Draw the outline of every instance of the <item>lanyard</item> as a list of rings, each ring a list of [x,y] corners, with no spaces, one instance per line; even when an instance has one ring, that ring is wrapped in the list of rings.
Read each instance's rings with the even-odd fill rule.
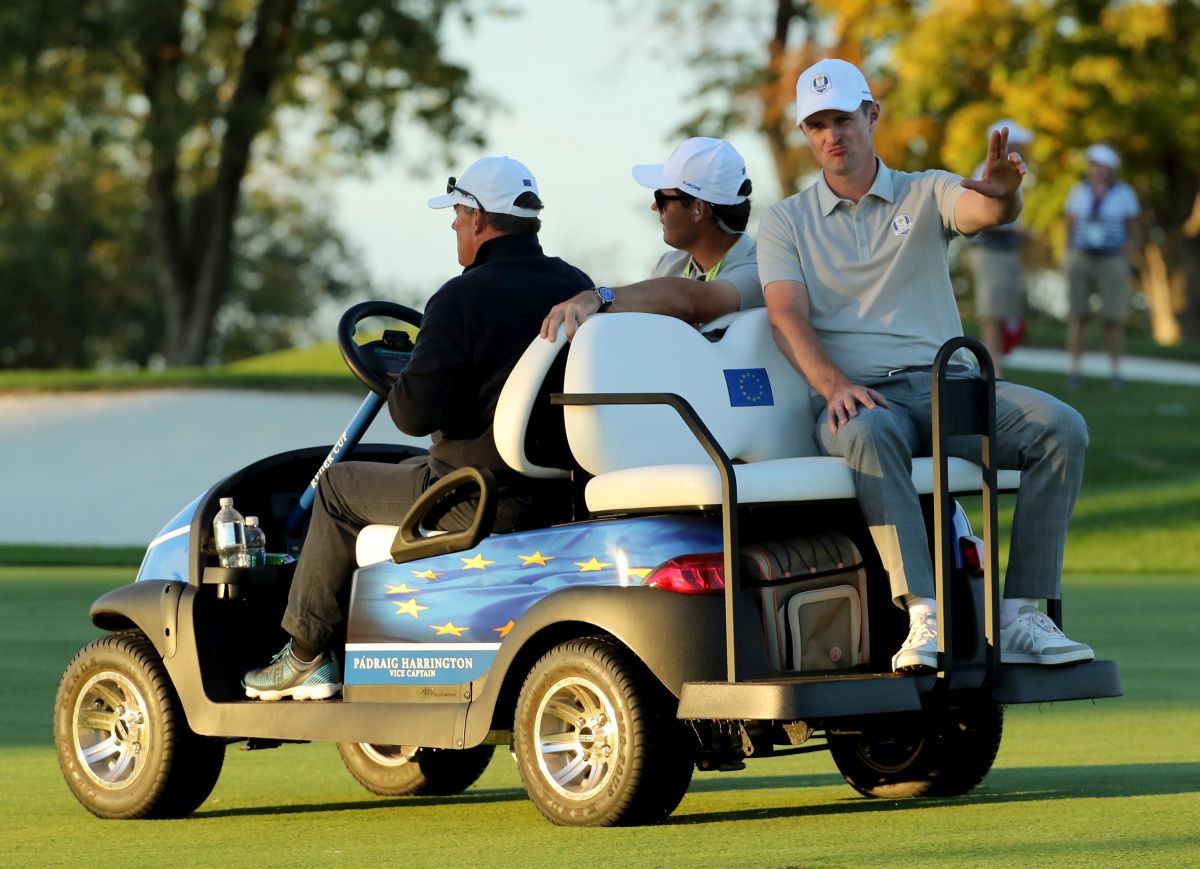
[[[701,277],[697,277],[698,280],[707,282],[715,279],[723,263],[725,257],[728,253],[728,249],[717,263]],[[695,264],[693,259],[690,258],[685,268],[683,277],[687,278],[692,278],[693,267]]]

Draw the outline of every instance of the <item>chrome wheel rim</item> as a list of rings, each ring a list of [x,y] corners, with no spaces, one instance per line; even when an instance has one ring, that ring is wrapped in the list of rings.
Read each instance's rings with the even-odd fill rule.
[[[151,744],[151,735],[146,701],[140,691],[126,675],[115,671],[104,671],[91,677],[79,692],[74,709],[72,732],[75,753],[84,772],[97,785],[108,790],[118,790],[127,786],[137,778],[145,767]]]
[[[376,763],[382,766],[395,767],[401,766],[413,762],[420,747],[409,745],[399,745],[358,743],[366,756]]]
[[[619,754],[620,734],[614,709],[608,697],[592,682],[580,677],[567,677],[556,682],[543,696],[536,713],[534,734],[538,766],[546,782],[561,796],[575,800],[587,800],[602,792],[614,775]]]

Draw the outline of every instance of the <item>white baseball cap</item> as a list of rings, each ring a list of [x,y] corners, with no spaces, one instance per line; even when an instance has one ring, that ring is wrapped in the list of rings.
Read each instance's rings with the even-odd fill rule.
[[[797,126],[813,114],[830,109],[847,112],[857,110],[862,102],[874,100],[864,75],[856,66],[841,59],[825,58],[810,67],[799,76],[796,85]]]
[[[1114,149],[1107,145],[1103,144],[1094,144],[1087,149],[1086,154],[1088,161],[1094,163],[1116,170],[1120,167],[1121,163],[1120,157]]]
[[[684,193],[706,202],[718,205],[733,205],[745,202],[748,196],[738,193],[747,179],[746,167],[743,159],[733,146],[724,140],[704,137],[695,137],[685,141],[676,148],[664,164],[639,164],[632,167],[633,178],[641,185],[653,189],[678,189]]]
[[[1009,131],[1008,138],[1009,145],[1014,146],[1026,145],[1032,142],[1035,137],[1033,131],[1023,127],[1010,118],[1004,118],[993,123],[988,129],[988,137],[1006,127]]]
[[[537,182],[530,170],[520,162],[506,156],[483,157],[470,165],[461,177],[448,179],[447,193],[428,199],[428,207],[436,209],[449,207],[459,204],[472,208],[482,208],[485,212],[530,218],[537,217],[543,206],[539,199],[536,206],[518,206],[515,201],[526,192],[538,195]]]

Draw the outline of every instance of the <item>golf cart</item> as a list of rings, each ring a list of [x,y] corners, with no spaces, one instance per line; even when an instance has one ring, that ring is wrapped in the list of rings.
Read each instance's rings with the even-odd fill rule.
[[[343,692],[334,700],[265,702],[246,699],[239,679],[285,643],[280,621],[295,563],[282,556],[265,568],[218,567],[210,525],[223,495],[257,516],[275,547],[299,552],[318,474],[340,458],[395,462],[415,453],[412,448],[357,444],[412,349],[398,331],[359,345],[355,328],[368,316],[387,316],[419,327],[420,314],[387,302],[352,306],[339,323],[338,342],[348,365],[370,391],[352,424],[333,447],[282,452],[232,473],[181,511],[149,546],[136,581],[96,600],[90,619],[109,634],[81,649],[62,677],[54,714],[55,744],[66,781],[84,807],[105,818],[180,817],[201,805],[218,779],[227,743],[244,741],[251,750],[317,740],[335,742],[350,772],[367,790],[384,795],[453,794],[479,778],[497,745],[510,747],[532,802],[552,823],[594,826],[659,822],[671,814],[688,788],[693,770],[736,770],[749,759],[828,749],[849,785],[868,797],[945,796],[968,793],[989,772],[1002,737],[1003,705],[1120,696],[1117,666],[1100,660],[1063,668],[1001,664],[999,648],[996,492],[1019,486],[1018,473],[993,467],[994,383],[992,364],[980,343],[958,338],[944,346],[934,366],[934,456],[913,461],[913,478],[926,510],[936,569],[940,633],[937,672],[895,676],[889,659],[907,632],[856,502],[849,467],[816,450],[806,383],[775,348],[764,309],[735,314],[716,342],[679,320],[648,314],[607,314],[588,319],[571,342],[534,340],[507,380],[494,417],[496,446],[514,470],[561,486],[563,521],[549,527],[489,536],[496,497],[491,474],[467,467],[443,478],[418,501],[400,525],[363,528],[342,644]],[[426,529],[447,502],[465,497],[476,503],[471,527],[439,534]],[[954,496],[982,493],[984,536],[977,539]],[[981,464],[948,456],[945,442],[961,435],[981,438]],[[982,378],[948,377],[949,359],[963,350],[978,357]],[[1061,625],[1061,601],[1051,601],[1050,616]]]

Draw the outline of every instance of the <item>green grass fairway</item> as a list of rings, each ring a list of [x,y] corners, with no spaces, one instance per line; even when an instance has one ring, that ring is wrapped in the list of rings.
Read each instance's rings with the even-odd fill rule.
[[[1200,642],[1193,626],[1200,593],[1194,576],[1073,574],[1067,581],[1066,617],[1070,631],[1120,663],[1127,696],[1113,700],[1010,708],[1006,735],[995,770],[970,796],[948,800],[887,801],[862,799],[844,783],[825,754],[751,762],[742,773],[700,773],[670,822],[654,828],[602,830],[554,828],[526,800],[509,753],[501,749],[479,783],[457,798],[375,798],[352,781],[331,744],[294,745],[255,753],[230,746],[223,775],[210,799],[189,820],[145,822],[99,821],[77,804],[61,779],[51,744],[50,713],[59,675],[74,651],[97,633],[87,621],[88,606],[97,595],[130,579],[134,570],[118,567],[11,566],[0,568],[0,651],[6,664],[5,703],[0,706],[0,765],[8,772],[0,831],[0,866],[87,866],[112,861],[120,865],[497,867],[566,866],[762,867],[1193,866],[1200,862],[1200,705]]]

